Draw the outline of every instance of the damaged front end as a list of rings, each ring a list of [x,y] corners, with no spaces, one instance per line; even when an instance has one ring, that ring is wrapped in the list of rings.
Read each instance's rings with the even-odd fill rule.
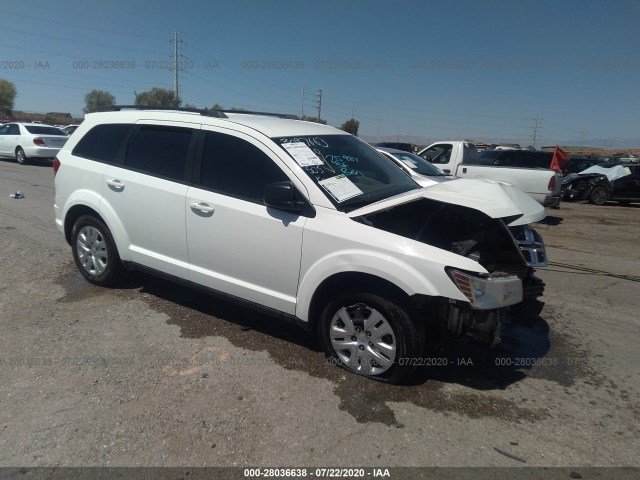
[[[371,226],[472,259],[485,269],[487,273],[471,272],[449,265],[445,270],[450,280],[466,298],[467,302],[448,298],[416,296],[416,304],[428,320],[439,322],[439,331],[444,331],[458,339],[471,339],[492,345],[500,342],[500,325],[508,309],[528,299],[535,299],[543,294],[545,284],[534,275],[534,267],[547,266],[547,258],[543,240],[531,227],[524,225],[508,227],[505,222],[509,219],[492,218],[480,211],[469,207],[422,198],[418,200],[361,216],[353,219]]]

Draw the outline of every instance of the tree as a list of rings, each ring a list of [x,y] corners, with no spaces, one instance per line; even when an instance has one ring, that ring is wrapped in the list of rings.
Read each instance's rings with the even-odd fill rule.
[[[148,91],[138,94],[136,98],[135,104],[141,106],[164,107],[179,107],[181,103],[180,99],[176,97],[173,91],[166,89],[155,87]]]
[[[7,115],[11,115],[14,105],[14,100],[17,94],[16,86],[13,83],[6,80],[0,79],[0,113]]]
[[[198,109],[197,108],[194,104],[188,103],[184,105],[184,108],[194,109]]]
[[[213,103],[215,104],[209,109],[214,110],[223,110],[224,108],[223,106],[217,103]]]
[[[98,90],[92,90],[85,95],[85,104],[84,113],[90,113],[99,111],[103,109],[107,109],[115,105],[115,97],[110,93],[106,91]]]
[[[341,129],[355,136],[358,136],[359,125],[359,121],[354,119],[355,118],[351,118],[343,123],[340,128]]]

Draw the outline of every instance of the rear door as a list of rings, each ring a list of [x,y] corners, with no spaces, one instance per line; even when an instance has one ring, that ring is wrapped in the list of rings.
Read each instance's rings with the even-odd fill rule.
[[[290,180],[275,153],[249,136],[238,132],[212,129],[203,133],[203,150],[200,168],[196,169],[196,184],[187,191],[186,219],[191,281],[290,314],[295,313],[296,299],[300,268],[303,229],[306,217],[266,207],[262,202],[266,184]]]
[[[3,155],[7,155],[8,153],[7,149],[8,149],[7,145],[8,145],[7,139],[9,131],[9,124],[4,124],[6,125],[0,125],[0,154]]]
[[[134,262],[173,275],[187,279],[189,262],[185,228],[185,199],[190,166],[195,154],[195,140],[199,125],[180,122],[175,123],[163,121],[162,126],[143,123],[136,128],[128,143],[122,164],[108,166],[103,175],[103,197],[101,208],[111,210],[126,238],[122,239],[125,244],[126,256]]]
[[[20,144],[20,126],[17,124],[7,124],[0,127],[0,154],[7,156],[14,156],[16,146]]]

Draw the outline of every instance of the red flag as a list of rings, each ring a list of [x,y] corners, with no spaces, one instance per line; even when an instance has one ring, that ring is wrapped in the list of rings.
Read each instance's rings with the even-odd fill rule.
[[[562,166],[569,161],[569,155],[561,149],[556,145],[553,157],[551,163],[550,168],[555,171],[559,173],[563,173]]]

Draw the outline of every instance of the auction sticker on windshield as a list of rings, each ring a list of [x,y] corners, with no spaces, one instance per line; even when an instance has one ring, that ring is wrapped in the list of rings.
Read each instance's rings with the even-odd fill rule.
[[[355,185],[343,174],[317,182],[338,202],[342,202],[346,200],[362,194],[363,192]]]
[[[286,149],[294,159],[301,167],[305,167],[317,165],[323,165],[324,162],[303,142],[282,143],[282,147]]]

